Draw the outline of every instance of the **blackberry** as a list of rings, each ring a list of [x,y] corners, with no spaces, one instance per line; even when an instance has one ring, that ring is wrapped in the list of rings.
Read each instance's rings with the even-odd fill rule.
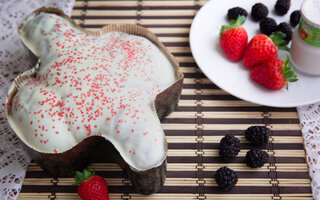
[[[261,167],[267,162],[268,162],[269,157],[268,153],[259,149],[250,149],[252,150],[248,151],[245,157],[245,161],[248,167],[252,168],[256,168]]]
[[[260,146],[267,143],[269,138],[270,132],[270,131],[267,127],[263,126],[250,126],[245,132],[245,138],[249,141],[255,146]]]
[[[277,24],[275,20],[271,18],[267,17],[263,19],[262,19],[259,24],[261,33],[262,33],[269,36],[272,33],[276,30],[277,26]]]
[[[297,11],[292,12],[290,16],[290,24],[294,27],[299,23],[301,15],[300,10],[295,10]]]
[[[225,137],[221,139],[220,144],[220,152],[219,150],[220,159],[224,162],[229,162],[234,158],[235,158],[238,153],[239,153],[240,149],[240,140],[237,138],[231,135],[226,135]]]
[[[235,7],[230,9],[229,8],[227,16],[229,21],[232,20],[236,20],[239,15],[241,15],[247,17],[248,14],[246,10],[240,7]]]
[[[285,22],[281,22],[283,23],[280,23],[277,27],[276,31],[280,31],[286,34],[286,37],[284,38],[288,43],[292,38],[292,36],[293,32],[291,27]]]
[[[238,180],[238,176],[237,176],[236,172],[226,167],[222,167],[218,169],[215,175],[215,179],[217,183],[222,190],[227,191],[231,190],[236,184]]]
[[[261,3],[256,3],[252,8],[251,12],[251,16],[252,16],[254,20],[259,21],[266,17],[267,17],[267,16],[269,12],[268,8],[263,4]]]
[[[281,16],[286,14],[287,13],[289,9],[291,4],[291,0],[277,0],[276,4],[275,5],[275,11],[278,15],[282,15]]]

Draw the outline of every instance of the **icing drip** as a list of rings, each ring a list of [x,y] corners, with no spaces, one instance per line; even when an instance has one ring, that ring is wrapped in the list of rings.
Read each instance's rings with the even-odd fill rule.
[[[68,20],[53,14],[41,13],[30,17],[24,22],[20,35],[21,39],[30,50],[41,59],[41,64],[37,72],[36,77],[26,80],[12,100],[11,112],[9,118],[9,122],[17,134],[32,148],[40,152],[51,153],[60,153],[66,151],[76,145],[87,137],[96,135],[103,136],[113,144],[127,163],[137,170],[146,170],[161,164],[166,155],[164,134],[153,104],[156,95],[171,85],[175,82],[175,75],[172,65],[162,52],[153,44],[145,38],[118,32],[110,32],[98,37],[90,35],[76,28]]]

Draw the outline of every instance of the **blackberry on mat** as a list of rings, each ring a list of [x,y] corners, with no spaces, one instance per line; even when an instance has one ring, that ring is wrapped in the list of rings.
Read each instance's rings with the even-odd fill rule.
[[[246,10],[240,7],[235,7],[230,9],[229,8],[227,16],[229,21],[232,20],[236,20],[239,15],[247,17],[248,14]]]
[[[226,167],[222,167],[218,169],[215,175],[215,179],[217,183],[222,190],[227,191],[231,190],[236,184],[238,180],[238,176],[237,176],[236,172]]]
[[[288,42],[292,39],[292,35],[293,33],[292,29],[289,24],[285,23],[287,22],[284,22],[280,23],[277,27],[276,31],[280,31],[286,34],[286,37],[284,39]]]
[[[267,17],[267,16],[269,12],[268,8],[263,4],[261,3],[256,3],[252,8],[251,12],[251,16],[252,16],[254,20],[259,21],[266,17]]]
[[[262,33],[269,36],[270,35],[276,30],[277,26],[277,24],[275,20],[271,18],[267,17],[263,19],[262,19],[259,24],[261,33]]]
[[[231,135],[227,135],[221,139],[220,144],[220,148],[219,152],[220,158],[223,162],[230,162],[233,158],[237,157],[236,156],[240,151],[240,140],[237,138]]]
[[[294,27],[299,23],[301,15],[300,10],[295,10],[297,11],[292,12],[290,16],[290,24]]]
[[[291,2],[291,0],[277,0],[276,4],[275,5],[275,11],[278,15],[282,15],[281,16],[286,14],[290,8]]]
[[[245,132],[245,138],[249,141],[255,146],[260,146],[267,143],[269,138],[270,132],[270,131],[267,127],[263,126],[250,126]]]
[[[252,149],[248,151],[245,157],[245,161],[248,167],[253,168],[257,168],[261,167],[267,162],[268,162],[269,157],[268,153],[259,149]]]

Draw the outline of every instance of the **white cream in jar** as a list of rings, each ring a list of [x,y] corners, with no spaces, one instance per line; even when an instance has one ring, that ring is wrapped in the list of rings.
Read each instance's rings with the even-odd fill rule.
[[[292,62],[298,70],[306,74],[311,75],[320,75],[320,0],[306,0],[302,3],[301,10],[301,17],[299,25],[296,28],[293,35],[292,42],[291,50],[290,54]]]

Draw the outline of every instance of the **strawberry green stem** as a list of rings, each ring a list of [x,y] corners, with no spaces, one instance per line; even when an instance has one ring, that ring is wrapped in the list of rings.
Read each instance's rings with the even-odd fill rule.
[[[270,38],[273,42],[278,48],[279,49],[287,51],[290,51],[290,48],[287,47],[287,41],[283,38],[286,38],[286,34],[280,31],[277,31],[273,33],[269,36]]]
[[[79,186],[82,182],[87,180],[91,178],[91,177],[95,175],[95,171],[94,169],[88,170],[90,169],[83,169],[83,172],[77,171],[75,174],[75,178],[74,176],[75,182],[74,186],[75,184],[75,186]]]
[[[295,74],[294,68],[288,66],[290,62],[289,56],[286,57],[284,68],[283,66],[282,71],[283,75],[284,74],[286,82],[287,82],[286,88],[288,91],[288,83],[290,82],[294,82],[298,81],[298,79],[296,75]]]
[[[220,33],[220,37],[221,35],[225,30],[233,28],[236,28],[240,26],[245,22],[246,18],[245,16],[239,15],[236,20],[231,20],[229,23],[229,25],[223,25],[221,28]]]
[[[232,20],[228,23],[232,26],[235,25],[236,27],[240,26],[245,22],[246,18],[245,16],[239,15],[236,20]]]

